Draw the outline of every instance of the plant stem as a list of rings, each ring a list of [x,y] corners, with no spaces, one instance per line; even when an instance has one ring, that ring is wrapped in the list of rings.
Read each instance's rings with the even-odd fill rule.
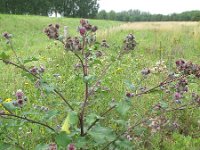
[[[108,149],[109,146],[113,143],[117,141],[121,136],[126,135],[126,133],[129,134],[127,132],[134,129],[136,127],[142,124],[143,123],[144,123],[150,119],[148,118],[144,119],[143,119],[134,125],[130,127],[126,130],[121,133],[112,141],[111,141],[107,144],[106,145],[102,150],[104,150]],[[174,111],[183,110],[183,108],[191,105],[193,103],[188,103],[190,104],[185,104],[176,108],[174,108],[163,111],[161,115],[159,115],[160,116],[166,113]],[[155,115],[150,118],[152,118],[157,116],[157,115]],[[194,107],[191,108],[193,108],[200,107],[198,106]]]
[[[38,79],[42,79],[40,77],[36,75],[31,73],[27,68],[24,67],[26,66],[19,65],[15,63],[8,60],[4,60],[0,58],[0,61],[1,59],[4,63],[13,65],[14,66],[30,74],[35,78]],[[75,110],[74,109],[70,104],[64,97],[57,89],[54,89],[54,92],[68,105],[71,110]]]
[[[111,107],[106,111],[100,115],[100,117],[104,117],[105,116],[117,106],[115,105]],[[101,119],[97,118],[87,129],[87,131],[83,134],[86,135],[89,130],[94,126],[96,125],[96,123]]]
[[[99,77],[96,82],[92,87],[89,93],[90,96],[93,92],[94,92],[95,88],[103,77],[107,74],[106,73],[112,64],[113,63],[111,63],[107,65],[102,71]]]
[[[179,79],[187,77],[189,75],[181,75],[180,77],[176,78],[173,79],[168,81],[168,78],[166,79],[162,82],[156,86],[153,87],[145,91],[139,93],[133,96],[134,97],[141,96],[141,95],[149,93],[160,87],[164,85],[166,85],[175,81],[179,80]]]
[[[54,132],[56,132],[55,129],[54,129],[48,125],[34,120],[26,118],[27,117],[22,117],[17,115],[11,114],[0,114],[0,116],[8,116],[17,118],[23,120],[25,120],[31,123],[40,125],[45,127],[48,128]]]
[[[85,83],[85,89],[84,100],[80,114],[79,118],[80,122],[81,134],[81,136],[84,136],[84,116],[85,110],[89,95],[89,85],[87,80]],[[88,75],[88,60],[87,55],[85,51],[86,47],[87,47],[86,42],[85,36],[83,36],[82,54],[84,57],[84,63],[83,60],[76,54],[75,54],[79,59],[82,65],[83,71],[83,77],[89,76]]]
[[[185,75],[181,76],[181,77],[168,81],[167,82],[168,78],[162,82],[158,85],[152,88],[150,88],[150,89],[140,93],[136,94],[134,97],[140,96],[144,94],[150,93],[161,86],[161,85],[165,85],[180,79],[181,78],[183,78],[187,76]],[[117,107],[117,105],[115,105],[113,106],[107,110],[101,115],[99,116],[103,117],[111,111]],[[96,125],[96,124],[100,119],[97,118],[94,122],[90,125],[85,133],[85,136],[89,130],[94,126]]]
[[[17,54],[13,46],[11,39],[9,39],[9,42],[11,49],[13,52],[19,64],[22,64],[18,56],[17,55]]]
[[[54,89],[54,92],[65,102],[72,111],[74,111],[74,109],[70,104],[60,92],[56,89]]]
[[[103,77],[105,76],[110,67],[114,62],[112,62],[110,63],[103,68],[101,73],[94,85],[92,87],[89,93],[90,96],[93,92],[94,92],[95,88]],[[122,55],[120,51],[116,59],[115,60],[115,61],[121,59]]]

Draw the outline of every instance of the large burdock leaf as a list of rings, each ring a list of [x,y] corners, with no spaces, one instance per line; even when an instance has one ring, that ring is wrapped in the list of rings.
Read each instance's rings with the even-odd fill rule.
[[[68,144],[69,144],[71,143],[71,139],[68,134],[65,133],[67,132],[62,132],[58,134],[55,139],[57,145],[61,148],[61,147],[66,148]]]
[[[12,101],[10,102],[4,102],[3,105],[7,110],[12,111],[16,110],[16,107],[14,106]]]
[[[117,107],[117,111],[121,116],[125,116],[129,110],[130,108],[130,102],[128,101],[122,101],[118,103]]]
[[[105,143],[109,141],[110,141],[114,140],[116,136],[115,135],[113,131],[112,130],[112,129],[100,126],[97,126],[89,132],[89,134],[94,140],[97,144],[97,145]]]

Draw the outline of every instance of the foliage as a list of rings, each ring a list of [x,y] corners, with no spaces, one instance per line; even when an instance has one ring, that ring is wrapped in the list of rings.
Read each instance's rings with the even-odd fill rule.
[[[180,13],[179,14],[175,13],[167,15],[157,14],[151,14],[147,12],[142,12],[138,10],[131,10],[119,12],[112,11],[108,12],[104,11],[106,10],[102,10],[98,12],[97,17],[99,19],[105,19],[121,21],[131,22],[140,21],[200,21],[200,11],[188,11]]]
[[[82,1],[78,0],[33,0],[35,1],[27,0],[0,0],[0,13],[15,14],[27,14],[31,15],[32,14],[37,15],[41,15],[46,16],[52,13],[55,13],[56,17],[58,13],[64,16],[77,17],[88,17],[92,18],[95,17],[98,11],[99,6],[97,2],[97,0],[86,0]]]
[[[0,59],[6,67],[15,66],[16,71],[21,70],[23,73],[21,79],[31,83],[36,88],[25,88],[15,91],[14,95],[9,94],[11,98],[1,100],[2,108],[1,114],[1,144],[3,148],[8,145],[22,149],[92,149],[129,149],[133,148],[138,149],[158,148],[162,149],[170,138],[178,139],[178,136],[185,136],[187,141],[196,143],[198,128],[198,119],[199,95],[197,90],[199,77],[199,64],[179,59],[173,64],[170,73],[162,60],[162,52],[159,56],[159,62],[154,65],[148,64],[144,66],[140,66],[144,60],[139,61],[136,56],[142,49],[137,49],[138,42],[133,34],[128,33],[118,47],[107,43],[109,41],[104,39],[100,42],[96,42],[97,27],[91,24],[86,20],[81,20],[78,29],[79,35],[74,37],[70,35],[65,26],[63,35],[60,24],[51,24],[44,30],[46,35],[52,40],[58,50],[54,53],[61,53],[61,64],[62,69],[58,71],[59,67],[56,62],[50,62],[49,66],[45,67],[39,63],[40,59],[30,57],[23,59],[13,47],[13,37],[9,32],[4,32],[3,36],[7,41],[6,49],[2,54]],[[31,144],[26,139],[27,136],[32,138]],[[63,75],[68,73],[71,75],[62,79]],[[162,44],[159,43],[159,52],[162,48]],[[171,134],[177,131],[177,137]],[[20,128],[20,133],[16,134],[17,129]],[[50,53],[53,49],[46,49]],[[51,69],[55,69],[55,71],[51,72]],[[120,33],[124,36],[124,32]],[[18,72],[15,75],[22,73]],[[67,56],[62,57],[63,54]],[[152,82],[155,80],[159,82]]]

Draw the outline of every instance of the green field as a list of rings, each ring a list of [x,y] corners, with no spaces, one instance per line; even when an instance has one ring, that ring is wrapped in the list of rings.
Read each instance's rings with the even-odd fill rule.
[[[101,42],[105,38],[110,46],[108,49],[102,49],[103,55],[102,61],[90,70],[94,78],[91,84],[95,83],[95,79],[98,78],[103,66],[112,62],[111,57],[115,59],[123,44],[123,40],[129,32],[134,34],[138,43],[134,51],[124,56],[122,60],[114,61],[106,73],[105,77],[101,80],[102,84],[102,89],[93,96],[89,108],[88,114],[91,112],[99,114],[105,110],[114,98],[117,102],[126,98],[126,92],[131,90],[126,84],[134,84],[136,94],[143,87],[149,88],[153,87],[166,78],[167,75],[175,70],[175,61],[180,58],[200,64],[200,22],[150,22],[128,23],[100,20],[88,20],[94,25],[98,26],[97,41]],[[51,18],[34,16],[0,15],[0,33],[7,32],[13,34],[13,46],[20,58],[25,59],[32,57],[36,57],[40,60],[25,64],[29,69],[32,66],[44,65],[46,69],[44,76],[45,80],[53,87],[59,90],[73,106],[78,110],[80,104],[83,100],[84,86],[82,79],[81,69],[75,69],[74,65],[78,63],[77,58],[70,52],[66,52],[58,41],[49,40],[43,32],[44,28],[52,23],[56,23],[60,24],[60,32],[62,32],[64,26],[68,26],[69,34],[73,36],[78,34],[77,29],[80,19],[64,18]],[[28,98],[26,106],[21,109],[17,109],[15,113],[21,116],[25,115],[45,123],[47,123],[56,128],[57,125],[61,125],[69,109],[58,96],[51,92],[42,92],[35,88],[34,83],[17,68],[6,64],[0,61],[0,98],[4,100],[9,98],[16,99],[14,94],[18,89],[22,89]],[[175,119],[181,127],[180,130],[168,134],[164,130],[153,135],[141,127],[141,130],[134,131],[133,149],[164,149],[169,150],[173,149],[182,150],[192,149],[197,150],[200,146],[200,138],[197,136],[200,130],[200,123],[199,108],[190,110],[190,109],[179,112],[170,113],[166,116],[173,120],[173,116],[179,116]],[[39,144],[48,144],[55,141],[54,134],[42,127],[17,120],[9,120],[0,118],[0,147],[7,146],[12,145],[10,149],[33,149]],[[173,97],[154,91],[156,92],[131,99],[131,107],[128,112],[129,117],[124,118],[126,121],[130,119],[133,124],[144,117],[152,106],[161,101],[171,105]],[[117,132],[122,129],[120,124],[123,124],[123,119],[120,120],[115,110],[109,114],[107,119],[100,122]],[[3,37],[0,37],[0,53],[4,52],[11,56],[10,61],[17,62],[12,50]],[[140,71],[145,68],[154,68],[159,61],[163,61],[162,70],[158,72],[152,69],[152,73],[147,78],[143,78]],[[200,81],[191,79],[192,81],[188,88],[193,92],[199,93],[200,87]],[[48,107],[50,113],[38,110],[34,108],[35,105]],[[188,102],[192,98],[188,93],[183,104]],[[59,74],[59,78],[54,77],[55,74]],[[94,149],[102,149],[97,145]],[[118,121],[113,123],[113,119]]]

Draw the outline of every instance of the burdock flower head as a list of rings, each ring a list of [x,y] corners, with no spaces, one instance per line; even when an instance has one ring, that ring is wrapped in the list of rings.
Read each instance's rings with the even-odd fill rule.
[[[198,78],[200,78],[200,65],[194,64],[190,61],[187,62],[181,59],[176,61],[176,66],[178,70],[186,75],[190,75],[192,74],[196,76]]]
[[[8,39],[12,38],[12,34],[7,33],[9,32],[4,32],[2,35],[5,39],[10,40]]]
[[[17,90],[15,94],[16,98],[15,104],[14,105],[21,107],[23,106],[25,101],[27,101],[27,99],[24,94],[22,90],[20,89],[18,90]]]
[[[81,36],[84,36],[85,35],[87,31],[85,27],[79,27],[79,32]]]
[[[67,150],[76,150],[76,148],[74,144],[70,144],[67,146]]]
[[[78,51],[82,50],[82,47],[80,39],[77,37],[71,38],[73,37],[68,37],[64,43],[65,49],[67,50],[74,51]]]
[[[124,48],[122,48],[126,51],[134,50],[136,46],[135,36],[131,33],[127,35],[124,41]]]
[[[94,32],[93,33],[97,31],[98,27],[96,26],[92,26],[94,25],[89,24],[88,20],[84,19],[81,19],[80,22],[80,27],[79,25],[78,30],[81,36],[85,36],[88,31]]]
[[[92,32],[96,32],[98,29],[98,27],[97,26],[93,26],[91,30]]]
[[[141,73],[141,74],[145,76],[151,73],[150,69],[146,68],[142,70]]]
[[[37,67],[34,66],[29,70],[31,74],[35,75],[39,73],[37,72],[39,72]]]
[[[17,99],[23,99],[24,94],[21,89],[20,89],[16,91],[16,95],[15,93]]]
[[[101,47],[108,48],[109,48],[109,46],[106,40],[104,40],[106,39],[102,40],[101,45]]]
[[[53,25],[54,24],[50,24],[47,28],[46,27],[44,31],[45,33],[49,38],[49,39],[53,39],[58,40],[59,36],[59,27],[61,27],[57,24]]]
[[[86,19],[81,19],[80,22],[81,25],[84,26],[87,24],[88,24],[88,20]]]

